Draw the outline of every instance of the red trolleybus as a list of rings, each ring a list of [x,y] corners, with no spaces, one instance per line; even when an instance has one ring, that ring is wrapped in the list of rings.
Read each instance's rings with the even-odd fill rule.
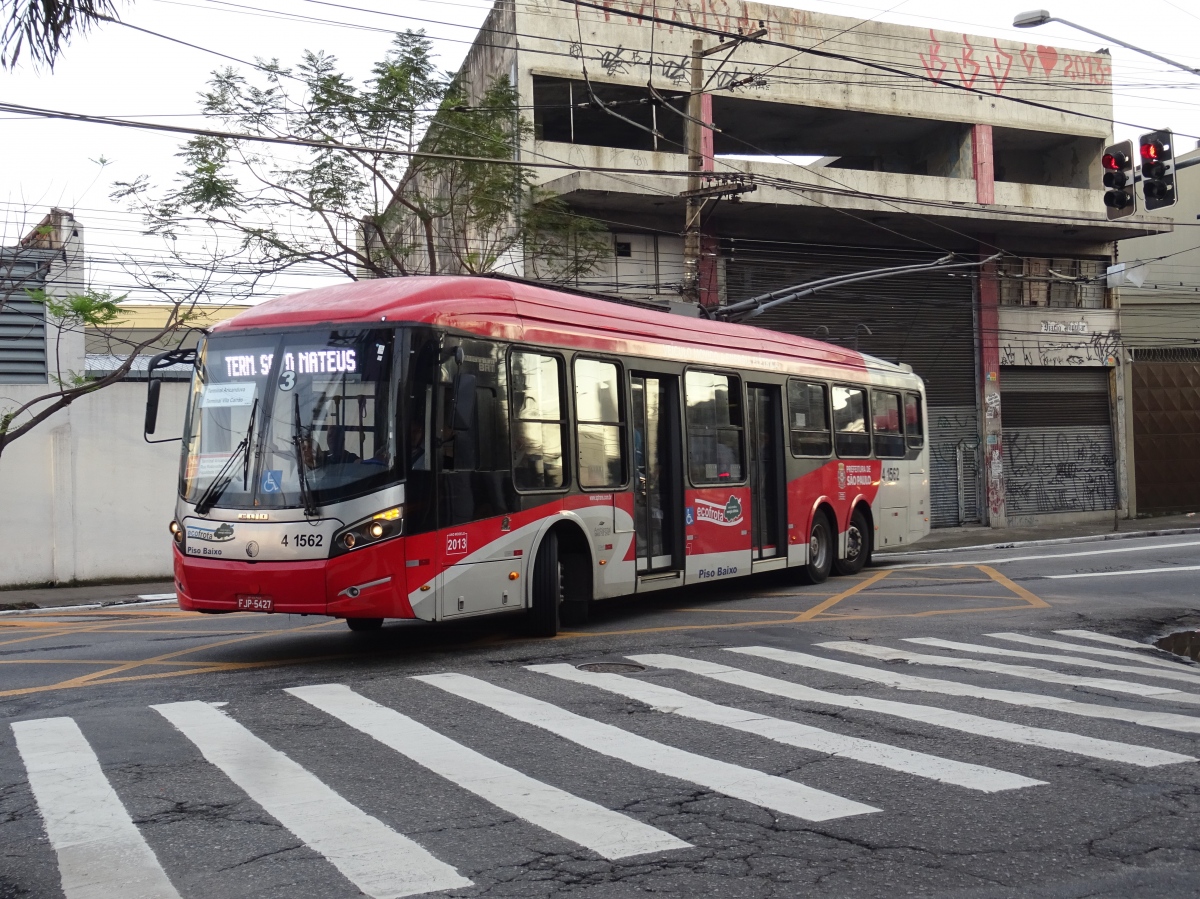
[[[786,568],[810,582],[859,571],[877,546],[911,543],[929,532],[929,469],[922,381],[906,368],[835,346],[751,327],[677,316],[497,278],[409,277],[336,286],[268,301],[214,328],[199,347],[185,426],[174,538],[174,569],[180,607],[205,612],[252,610],[336,616],[356,631],[377,628],[386,618],[438,621],[522,609],[538,635],[584,617],[591,601]]]

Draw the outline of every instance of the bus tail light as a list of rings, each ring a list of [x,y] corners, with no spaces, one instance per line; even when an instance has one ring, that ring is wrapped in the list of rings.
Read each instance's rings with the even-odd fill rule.
[[[339,555],[401,535],[403,528],[403,507],[392,507],[344,528],[336,533],[332,542],[332,555]]]

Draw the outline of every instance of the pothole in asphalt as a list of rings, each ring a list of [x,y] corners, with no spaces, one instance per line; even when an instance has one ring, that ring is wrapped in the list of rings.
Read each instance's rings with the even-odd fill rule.
[[[1186,630],[1170,634],[1155,641],[1155,646],[1166,651],[1200,662],[1200,631],[1194,630]]]
[[[646,670],[644,666],[635,663],[621,662],[594,662],[580,664],[576,666],[578,669],[595,673],[629,673],[642,671]]]

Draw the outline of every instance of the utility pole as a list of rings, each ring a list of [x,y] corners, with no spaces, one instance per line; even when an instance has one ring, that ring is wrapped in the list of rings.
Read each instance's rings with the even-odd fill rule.
[[[686,200],[684,236],[684,258],[682,296],[685,301],[699,305],[701,301],[700,281],[702,240],[701,235],[701,215],[707,200],[726,194],[738,194],[754,187],[729,188],[715,192],[702,190],[705,157],[703,150],[705,128],[712,129],[712,123],[704,114],[704,75],[703,58],[714,54],[735,49],[742,43],[765,36],[767,31],[761,24],[758,30],[706,49],[701,38],[693,39],[690,66],[691,86],[687,108],[685,138],[688,161],[687,189],[683,194]]]
[[[700,217],[705,201],[697,195],[701,185],[701,173],[703,165],[702,142],[703,39],[697,38],[692,41],[691,66],[691,88],[687,109],[689,118],[686,123],[686,139],[688,158],[688,172],[684,238],[684,258],[683,299],[687,302],[699,304],[700,226]]]

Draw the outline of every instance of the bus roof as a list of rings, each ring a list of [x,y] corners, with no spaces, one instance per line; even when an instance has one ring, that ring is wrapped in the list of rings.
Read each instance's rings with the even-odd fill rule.
[[[640,306],[596,299],[516,280],[465,276],[409,276],[367,280],[306,291],[268,300],[214,327],[213,333],[228,334],[237,330],[362,325],[381,322],[426,324],[498,339],[615,354],[648,355],[704,364],[770,369],[783,368],[789,360],[865,372],[867,368],[915,378],[906,368],[832,344],[755,327],[677,315]]]

